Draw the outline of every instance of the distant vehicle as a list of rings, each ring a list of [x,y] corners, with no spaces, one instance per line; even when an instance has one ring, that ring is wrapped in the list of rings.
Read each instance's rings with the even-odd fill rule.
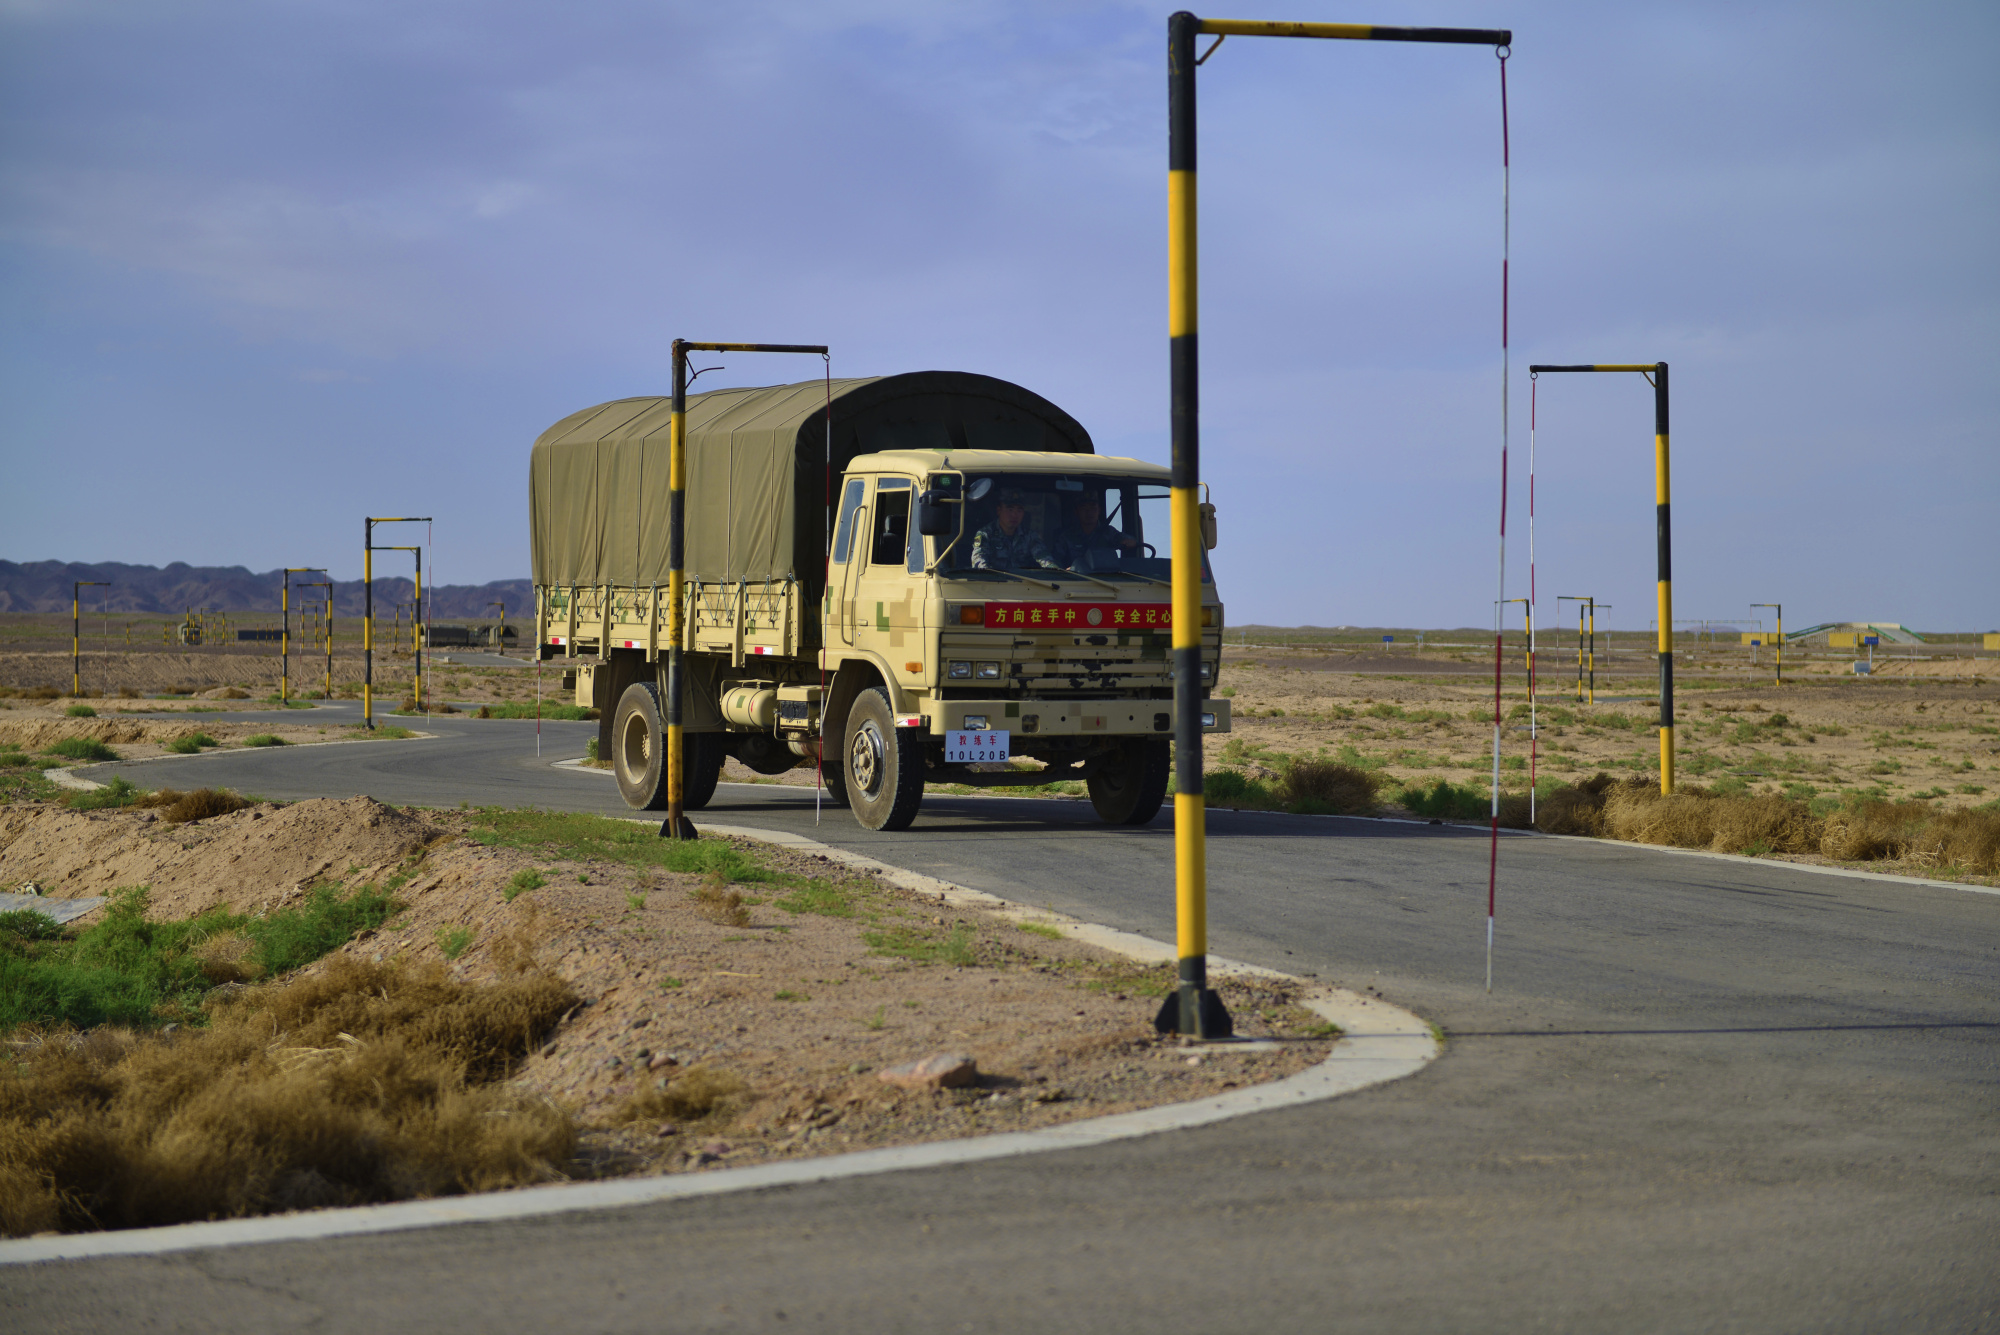
[[[1158,811],[1167,790],[1172,709],[1168,469],[1135,459],[1096,456],[1088,432],[1058,406],[1015,384],[971,373],[926,372],[832,383],[830,434],[826,382],[714,391],[687,397],[683,806],[698,810],[711,799],[725,756],[770,775],[824,755],[828,793],[871,829],[903,829],[917,814],[926,781],[997,787],[1081,779],[1103,821],[1142,825]],[[600,710],[600,754],[611,759],[625,801],[638,810],[666,807],[662,713],[669,642],[666,527],[670,399],[632,398],[584,409],[549,428],[532,447],[530,488],[537,638],[541,656],[572,667],[576,703]],[[1205,558],[1213,541],[1212,508],[1204,521],[1201,692],[1210,698],[1217,682],[1223,613]],[[1205,699],[1204,730],[1229,731],[1228,700]],[[996,762],[1041,760],[1048,768],[1026,773]]]

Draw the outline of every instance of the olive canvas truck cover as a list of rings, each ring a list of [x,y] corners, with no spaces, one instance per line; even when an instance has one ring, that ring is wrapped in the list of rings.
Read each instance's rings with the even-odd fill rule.
[[[797,582],[805,587],[799,606],[816,610],[825,575],[827,487],[857,455],[895,449],[999,449],[1092,454],[1092,439],[1078,422],[1048,400],[1008,381],[971,373],[936,371],[757,388],[721,389],[687,396],[686,579],[703,584]],[[530,489],[534,583],[545,589],[617,586],[641,590],[666,584],[670,397],[639,397],[606,403],[571,414],[544,432],[532,449]],[[801,648],[819,644],[817,623],[809,611]],[[826,430],[830,394],[833,428]]]

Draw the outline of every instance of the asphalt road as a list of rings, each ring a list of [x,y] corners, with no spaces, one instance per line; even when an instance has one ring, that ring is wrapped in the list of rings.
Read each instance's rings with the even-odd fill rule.
[[[1442,1024],[1447,1052],[1417,1077],[1327,1103],[1086,1151],[570,1216],[359,1238],[0,1270],[0,1315],[15,1329],[1141,1330],[1970,1331],[2000,1328],[2000,897],[1588,842],[1512,837],[1502,845],[1496,990],[1481,990],[1487,841],[1441,827],[1216,812],[1210,824],[1212,947],[1217,953],[1369,989]],[[725,785],[706,818],[796,831],[981,889],[1172,940],[1171,826],[1106,831],[1082,803],[1000,798],[930,799],[912,831],[871,835],[833,809],[815,829],[809,791]],[[142,783],[224,783],[275,798],[370,793],[397,804],[522,803],[624,814],[608,776],[549,768],[580,751],[595,724],[544,725],[545,756],[533,757],[532,723],[441,719],[435,740],[215,755],[126,767]]]

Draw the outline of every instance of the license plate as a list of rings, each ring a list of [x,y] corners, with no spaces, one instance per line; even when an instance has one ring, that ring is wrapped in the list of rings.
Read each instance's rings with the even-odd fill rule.
[[[1005,731],[948,731],[945,736],[945,763],[964,763],[994,761],[1005,761],[1009,759],[1010,732]]]

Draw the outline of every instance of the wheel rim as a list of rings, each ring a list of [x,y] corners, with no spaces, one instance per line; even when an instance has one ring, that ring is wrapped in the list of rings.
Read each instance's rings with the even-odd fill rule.
[[[884,771],[884,747],[881,735],[872,719],[861,723],[852,741],[850,751],[850,776],[860,790],[871,798],[879,792]]]
[[[620,740],[619,755],[622,770],[627,777],[643,776],[648,768],[650,748],[650,729],[644,717],[636,711],[628,717]]]

